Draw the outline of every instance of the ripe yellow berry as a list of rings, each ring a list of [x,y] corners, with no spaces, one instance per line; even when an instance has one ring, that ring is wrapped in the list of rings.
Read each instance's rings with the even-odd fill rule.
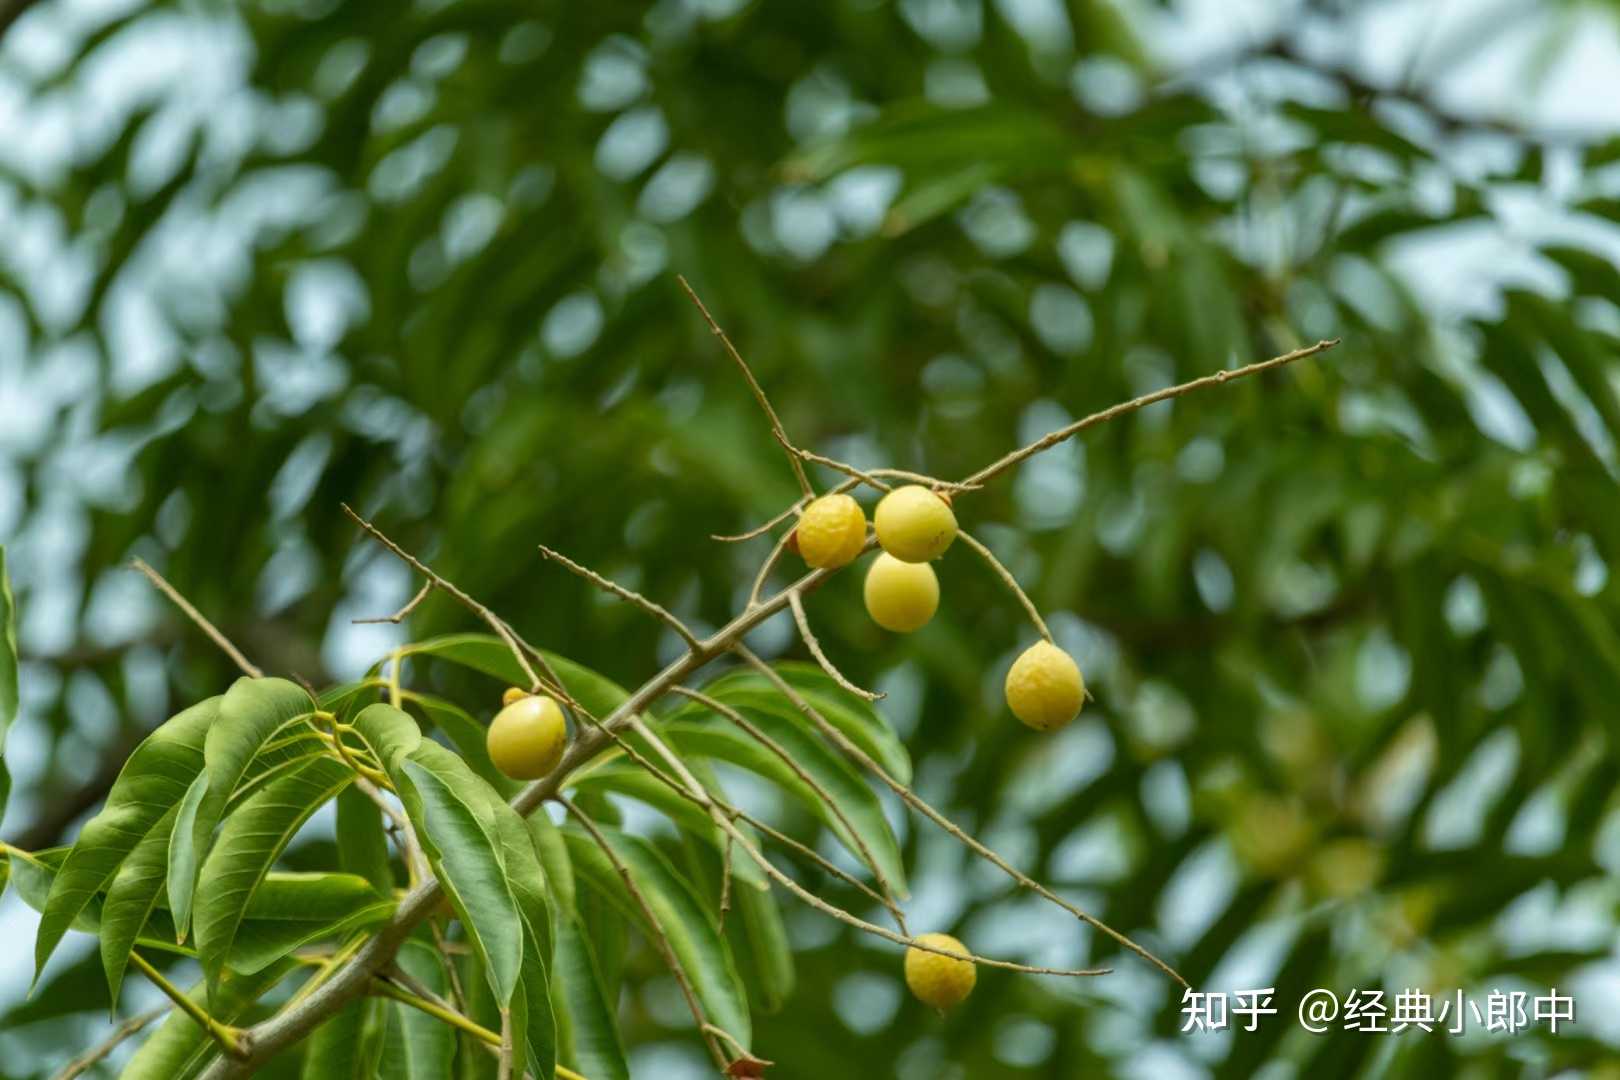
[[[531,695],[507,705],[496,715],[489,728],[486,743],[492,761],[501,772],[514,779],[527,780],[539,779],[550,773],[561,759],[566,743],[566,725],[561,709],[555,700],[543,695]]]
[[[887,553],[904,562],[917,563],[930,561],[941,556],[952,543],[957,533],[957,523],[951,507],[941,496],[919,485],[908,485],[890,491],[878,504],[873,518],[879,543]]]
[[[937,610],[939,602],[939,584],[933,568],[926,563],[911,563],[903,562],[886,553],[880,553],[869,567],[864,585],[864,597],[867,610],[874,621],[889,631],[908,633],[916,630],[928,623]]]
[[[943,1011],[959,1004],[971,993],[976,981],[976,968],[970,960],[959,960],[912,946],[906,952],[904,963],[906,981],[913,994],[926,1004]],[[915,939],[921,943],[963,956],[969,956],[968,950],[954,937],[941,933],[926,933]]]
[[[515,686],[507,688],[503,693],[502,698],[502,707],[510,705],[530,695],[529,692]]]
[[[1005,695],[1009,708],[1025,724],[1039,731],[1051,731],[1064,727],[1078,715],[1084,702],[1085,690],[1083,678],[1074,660],[1063,650],[1046,641],[1039,641],[1023,652],[1009,669],[1005,682]]]
[[[816,499],[804,509],[794,533],[800,554],[809,566],[817,568],[832,568],[844,566],[854,560],[866,543],[866,518],[860,505],[850,496],[843,494],[829,494]]]

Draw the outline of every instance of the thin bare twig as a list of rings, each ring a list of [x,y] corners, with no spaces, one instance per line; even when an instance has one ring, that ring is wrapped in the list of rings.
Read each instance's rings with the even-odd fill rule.
[[[379,530],[376,526],[362,517],[346,503],[341,503],[341,510],[363,530],[434,585],[445,592],[488,624],[508,647],[530,681],[532,689],[544,688],[559,695],[568,694],[558,677],[540,660],[547,677],[543,678],[536,671],[511,628],[491,610],[429,567]]]
[[[138,1033],[169,1010],[169,1006],[165,1005],[147,1011],[130,1018],[122,1023],[103,1041],[70,1062],[54,1075],[52,1080],[72,1080],[95,1066],[126,1040]]]
[[[1134,941],[1060,897],[1007,862],[1002,857],[951,822],[908,787],[893,778],[880,764],[833,725],[791,685],[747,647],[739,643],[733,646],[734,651],[763,675],[833,742],[846,754],[876,776],[906,802],[975,853],[1001,870],[1022,887],[1030,889],[1152,964],[1184,987],[1189,985],[1174,969]]]
[[[790,606],[802,638],[817,662],[828,675],[840,686],[848,692],[869,701],[876,701],[885,696],[882,692],[869,691],[855,685],[841,673],[825,654],[811,628],[800,595],[796,592],[789,596]]]
[[[351,621],[355,624],[371,624],[384,623],[399,624],[429,595],[434,587],[434,582],[430,579],[425,581],[413,598],[392,615],[387,616],[356,618]]]
[[[726,919],[731,907],[732,879],[733,874],[732,865],[733,848],[731,838],[727,834],[722,851],[722,876],[718,912],[719,927],[723,932]]]
[[[677,280],[732,359],[742,372],[756,400],[768,418],[772,428],[773,434],[786,453],[802,492],[807,497],[812,496],[814,492],[793,444],[788,438],[781,422],[764,391],[746,362],[684,277],[677,274]]]
[[[158,572],[142,559],[136,557],[131,560],[131,566],[144,575],[229,657],[243,673],[253,678],[263,678],[263,671],[248,660],[240,650]]]
[[[1097,412],[1049,433],[1029,444],[1011,452],[967,477],[963,482],[969,484],[983,484],[1025,460],[1058,444],[1091,427],[1110,421],[1135,410],[1197,390],[1217,385],[1279,367],[1333,348],[1340,343],[1338,339],[1329,339],[1270,359],[1234,369],[1225,369],[1206,376],[1144,395]]]
[[[680,619],[671,612],[639,593],[622,586],[544,545],[539,545],[539,549],[545,558],[557,562],[572,572],[611,594],[638,606],[673,629],[691,649],[696,649],[700,643],[693,631]]]
[[[1016,579],[987,546],[966,531],[959,528],[956,536],[983,559],[1017,598],[1043,639],[1050,643],[1053,638],[1038,609],[1031,599],[1019,585]]]
[[[800,511],[806,503],[806,498],[802,496],[791,505],[764,524],[740,534],[730,535],[711,534],[711,539],[716,541],[730,543],[742,542],[764,535]]]
[[[570,800],[559,794],[556,798],[581,824],[615,869],[646,920],[648,936],[653,940],[676,981],[684,997],[707,1046],[721,1071],[725,1070],[728,1061],[708,1029],[708,1022],[689,979],[677,960],[672,946],[657,920],[652,907],[627,866],[619,857],[595,823]]]

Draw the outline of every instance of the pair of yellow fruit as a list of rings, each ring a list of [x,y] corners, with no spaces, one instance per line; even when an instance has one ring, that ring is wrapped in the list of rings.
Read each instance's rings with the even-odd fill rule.
[[[887,493],[877,505],[872,521],[882,552],[871,565],[864,584],[864,602],[873,621],[894,632],[912,632],[924,626],[938,610],[939,582],[930,562],[944,554],[955,538],[959,527],[947,498],[920,485],[906,485]],[[1081,711],[1085,695],[1084,681],[1072,656],[1044,640],[1021,653],[1007,674],[1004,691],[1009,708],[1025,724],[1043,732],[1067,726]],[[867,536],[865,515],[859,503],[847,494],[829,494],[812,501],[803,511],[793,537],[802,558],[813,568],[837,568],[852,562],[864,549]]]

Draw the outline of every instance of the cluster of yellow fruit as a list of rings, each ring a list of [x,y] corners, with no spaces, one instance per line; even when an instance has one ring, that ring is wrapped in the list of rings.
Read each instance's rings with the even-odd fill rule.
[[[878,625],[895,632],[908,633],[924,627],[939,608],[939,582],[930,562],[942,556],[955,539],[959,528],[948,497],[919,485],[907,485],[889,492],[878,502],[872,522],[882,553],[871,563],[864,585],[864,601],[870,615]],[[1084,702],[1085,686],[1077,664],[1066,652],[1044,639],[1021,653],[1008,672],[1003,689],[1009,708],[1026,726],[1049,732],[1067,725],[1078,715]],[[817,569],[846,566],[861,554],[867,542],[867,521],[861,505],[848,494],[829,494],[813,500],[803,511],[791,541],[807,564]]]
[[[948,497],[917,484],[887,492],[876,507],[872,524],[882,551],[870,565],[864,585],[865,606],[875,622],[892,632],[911,633],[929,622],[938,609],[941,588],[931,562],[943,555],[957,537],[958,525]],[[488,728],[487,748],[494,766],[513,779],[534,780],[550,774],[561,761],[567,742],[566,722],[559,703],[544,694],[531,694],[515,687],[505,691],[503,706]],[[1080,712],[1085,694],[1083,679],[1073,657],[1044,639],[1021,653],[1007,673],[1004,688],[1008,708],[1026,725],[1044,732],[1068,725]],[[838,568],[853,562],[865,549],[868,537],[866,513],[853,497],[839,493],[816,498],[804,509],[788,543],[813,568]],[[960,1004],[974,988],[977,972],[966,947],[949,935],[929,932],[915,941],[961,958],[911,946],[903,961],[907,985],[922,1002],[942,1011]]]

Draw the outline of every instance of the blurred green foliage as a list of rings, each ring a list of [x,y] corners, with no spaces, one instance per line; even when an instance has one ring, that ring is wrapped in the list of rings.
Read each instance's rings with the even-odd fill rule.
[[[1060,737],[1032,737],[999,704],[1001,673],[1030,634],[1018,608],[964,551],[942,563],[942,617],[906,641],[871,627],[847,575],[809,605],[823,641],[853,680],[881,687],[918,763],[918,790],[1035,874],[1167,957],[1198,987],[1242,977],[1290,1002],[1308,987],[1588,987],[1613,977],[1615,702],[1620,699],[1620,598],[1608,569],[1620,555],[1620,314],[1612,249],[1618,143],[1446,111],[1419,73],[1385,82],[1320,45],[1360,17],[1357,4],[1300,4],[1299,24],[1185,71],[1142,36],[1169,15],[1152,6],[962,0],[391,4],[267,0],[88,16],[46,2],[17,22],[0,57],[42,116],[96,102],[86,88],[186,44],[197,78],[106,106],[59,168],[5,162],[0,205],[72,254],[65,280],[29,274],[24,251],[0,259],[0,307],[22,346],[11,369],[76,387],[11,436],[13,576],[22,613],[24,716],[41,761],[17,781],[8,833],[56,844],[163,710],[219,691],[232,672],[221,656],[131,582],[126,559],[147,557],[265,668],[320,680],[352,674],[397,638],[347,626],[400,605],[415,587],[337,511],[346,500],[544,646],[634,686],[679,645],[663,628],[538,558],[543,541],[712,628],[736,609],[768,542],[713,543],[775,514],[796,491],[747,390],[673,280],[686,275],[750,360],[796,441],[845,459],[959,476],[1065,420],[1160,386],[1337,336],[1339,348],[1287,371],[1147,410],[1040,458],[958,506],[1026,586],[1087,673],[1097,705]],[[1154,1075],[1173,1054],[1233,1078],[1280,1060],[1312,1075],[1548,1074],[1613,1062],[1612,1025],[1506,1039],[1305,1037],[1287,1017],[1222,1042],[1180,1037],[1177,994],[1153,973],[981,873],[946,839],[916,824],[901,833],[921,912],[981,950],[1043,963],[1111,963],[1117,974],[1079,986],[991,971],[948,1024],[901,995],[895,950],[794,913],[799,983],[779,1014],[756,1018],[756,1045],[784,1080],[848,1072],[908,1077]],[[55,1067],[106,1003],[72,967],[27,1003],[7,1002],[5,1045]],[[631,1048],[695,1047],[657,956],[636,939],[625,951],[623,1020]],[[434,598],[410,618],[412,638],[467,626],[466,613]],[[1454,58],[1491,40],[1484,22],[1449,40],[1398,43]],[[774,623],[761,648],[802,650]]]

